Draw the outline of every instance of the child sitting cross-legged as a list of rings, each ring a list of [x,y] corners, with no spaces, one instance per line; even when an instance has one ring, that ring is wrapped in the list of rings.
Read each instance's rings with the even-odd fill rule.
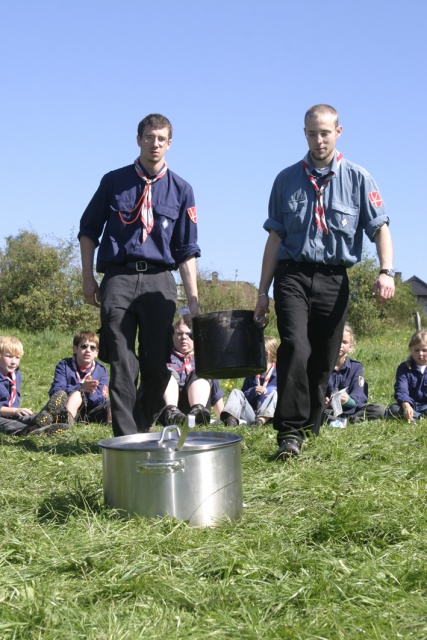
[[[61,419],[72,425],[75,421],[84,422],[111,423],[111,417],[110,404],[108,398],[108,374],[105,366],[95,359],[98,354],[99,344],[98,336],[90,331],[81,331],[73,337],[73,356],[60,361],[55,368],[54,379],[49,392],[51,397],[60,390],[67,394],[66,411],[61,415]]]
[[[237,426],[241,423],[254,426],[260,426],[270,421],[273,417],[277,402],[277,387],[276,366],[278,343],[275,337],[265,336],[265,347],[267,362],[267,369],[263,374],[245,378],[242,389],[232,389],[220,417],[225,426]]]
[[[61,391],[53,394],[44,408],[37,414],[33,413],[31,409],[20,406],[21,394],[21,384],[22,376],[19,367],[24,352],[22,343],[16,338],[12,336],[5,336],[0,338],[0,432],[12,436],[24,436],[30,434],[49,434],[59,432],[69,428],[67,424],[58,424],[58,417],[65,407],[66,401],[66,394]]]
[[[365,379],[363,364],[347,356],[354,351],[355,338],[353,330],[350,325],[346,324],[343,331],[343,336],[338,356],[334,370],[330,376],[326,393],[323,422],[327,422],[330,426],[346,427],[347,421],[352,424],[365,420],[380,419],[384,417],[385,407],[381,404],[368,404],[368,385]],[[339,392],[339,411],[332,416],[332,397]]]
[[[399,365],[396,372],[395,388],[395,398],[397,402],[388,407],[386,417],[402,417],[408,421],[413,422],[427,415],[427,331],[417,331],[411,338],[409,344],[409,356],[407,360]]]

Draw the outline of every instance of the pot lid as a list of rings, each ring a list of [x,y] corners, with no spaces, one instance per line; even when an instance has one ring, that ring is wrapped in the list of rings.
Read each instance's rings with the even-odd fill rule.
[[[122,436],[101,440],[98,444],[101,448],[117,450],[133,451],[166,452],[175,452],[179,435],[178,431],[166,434],[169,436],[162,439],[163,432],[159,433],[141,433],[128,436]],[[239,442],[244,438],[237,434],[225,432],[202,432],[194,431],[188,434],[183,447],[181,451],[186,451],[209,450],[224,447]]]

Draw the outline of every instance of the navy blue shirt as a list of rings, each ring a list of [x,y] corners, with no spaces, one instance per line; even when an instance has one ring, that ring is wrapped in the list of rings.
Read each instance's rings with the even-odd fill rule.
[[[368,386],[364,378],[364,371],[362,363],[347,357],[343,365],[339,371],[335,370],[331,374],[329,379],[326,393],[326,397],[330,397],[333,391],[337,389],[340,390],[346,389],[346,393],[356,402],[356,406],[348,409],[343,408],[343,414],[352,414],[357,410],[366,406],[368,399]]]
[[[72,357],[61,360],[55,368],[54,378],[49,392],[49,396],[58,391],[65,391],[68,395],[75,391],[80,389],[80,381],[75,368],[75,359]],[[99,362],[95,360],[95,367],[91,375],[92,380],[98,380],[99,384],[94,393],[90,394],[86,393],[87,407],[91,409],[100,404],[104,403],[108,396],[108,374],[105,366]],[[81,381],[83,380],[87,371],[78,370]]]
[[[195,209],[194,195],[191,186],[176,174],[168,169],[165,175],[152,185],[152,206],[154,221],[154,226],[146,241],[142,242],[143,225],[137,211],[133,211],[141,196],[146,183],[137,175],[134,164],[107,173],[101,180],[100,185],[82,216],[78,237],[87,236],[99,247],[96,267],[98,272],[104,273],[108,266],[136,260],[145,260],[163,265],[170,269],[175,269],[184,261],[191,256],[200,257],[200,250],[197,243],[197,223],[193,221]]]
[[[415,403],[422,404],[427,404],[427,369],[422,373],[417,367],[412,358],[410,360],[402,363],[398,367],[396,373],[396,379],[394,388],[396,401],[401,405],[404,402],[408,402],[413,408]]]

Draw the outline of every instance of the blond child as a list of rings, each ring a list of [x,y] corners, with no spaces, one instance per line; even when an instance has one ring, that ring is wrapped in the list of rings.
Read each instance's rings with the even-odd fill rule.
[[[46,406],[38,414],[34,414],[30,408],[20,407],[22,377],[19,367],[24,352],[22,343],[16,338],[12,336],[0,337],[0,432],[9,435],[17,435],[21,436],[29,434],[53,433],[67,429],[68,425],[57,423],[58,415],[64,410],[66,401],[66,394],[60,392],[52,395]]]
[[[395,391],[395,398],[397,402],[388,407],[386,417],[402,417],[409,421],[413,422],[427,414],[427,331],[418,331],[412,335],[408,347],[410,352],[407,360],[399,365],[396,371],[396,378],[394,387]]]

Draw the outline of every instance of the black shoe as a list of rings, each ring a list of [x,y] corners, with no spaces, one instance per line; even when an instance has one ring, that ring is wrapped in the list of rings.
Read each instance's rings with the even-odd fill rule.
[[[157,419],[157,423],[163,426],[178,425],[186,420],[186,416],[176,406],[172,405],[167,405],[162,411]]]
[[[43,409],[35,416],[33,424],[37,425],[37,427],[44,427],[52,423],[57,421],[58,416],[64,412],[66,408],[68,397],[67,393],[61,390],[53,393],[49,400]]]
[[[196,425],[205,425],[205,426],[210,424],[210,411],[205,407],[201,404],[194,404],[191,408],[188,415],[195,415],[195,421]]]
[[[234,427],[239,426],[239,421],[233,416],[227,412],[223,411],[220,415],[220,419],[223,423],[225,426]]]
[[[70,429],[70,425],[65,423],[53,423],[33,430],[27,435],[51,435],[56,434],[58,435],[65,431]]]
[[[292,457],[299,457],[301,454],[302,445],[298,440],[291,438],[284,440],[281,444],[275,455],[275,460],[285,460]]]

